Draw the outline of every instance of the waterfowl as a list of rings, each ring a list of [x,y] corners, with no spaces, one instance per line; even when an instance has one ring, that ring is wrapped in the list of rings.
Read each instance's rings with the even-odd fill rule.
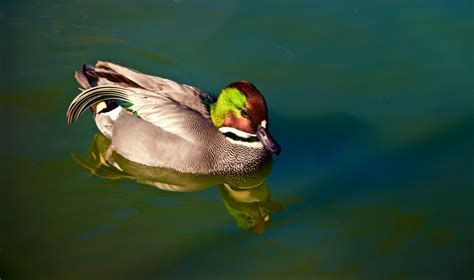
[[[101,133],[111,140],[111,149],[128,160],[147,166],[173,169],[179,172],[203,175],[229,174],[239,176],[250,174],[263,168],[270,163],[272,155],[278,155],[281,150],[280,146],[270,134],[267,107],[264,97],[252,83],[247,81],[234,82],[223,88],[217,98],[197,88],[160,77],[143,74],[137,71],[113,63],[98,61],[95,67],[87,65],[75,73],[75,78],[82,88],[80,93],[71,103],[67,111],[67,120],[71,124],[90,107],[97,126]]]

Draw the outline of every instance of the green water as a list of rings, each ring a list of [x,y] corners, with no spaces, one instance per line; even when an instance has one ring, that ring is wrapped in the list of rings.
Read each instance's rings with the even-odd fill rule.
[[[2,125],[0,161],[0,279],[247,279],[472,279],[474,275],[474,122],[473,45],[474,13],[472,1],[199,1],[4,1],[0,4],[1,64],[0,121]],[[230,82],[241,79],[252,80],[265,96],[269,107],[272,134],[284,148],[267,180],[272,200],[283,207],[274,213],[264,232],[257,234],[238,227],[226,204],[224,192],[215,186],[196,192],[168,192],[131,180],[114,180],[97,177],[75,161],[73,155],[86,156],[97,129],[88,114],[70,128],[64,119],[67,106],[78,92],[72,73],[84,63],[94,64],[97,60],[109,60],[152,74],[163,76],[215,93]]]

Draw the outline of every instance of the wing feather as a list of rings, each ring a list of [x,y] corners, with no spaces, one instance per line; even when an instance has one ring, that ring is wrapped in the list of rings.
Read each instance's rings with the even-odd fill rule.
[[[68,108],[67,115],[68,122],[71,123],[76,120],[93,104],[107,100],[120,100],[131,104],[127,109],[135,114],[142,119],[164,130],[192,142],[195,134],[190,132],[200,124],[205,125],[211,124],[209,117],[205,116],[189,107],[178,103],[173,99],[165,95],[160,95],[142,88],[133,88],[135,87],[124,88],[116,86],[109,86],[105,85],[90,88],[85,90],[74,99]]]
[[[157,95],[164,96],[172,100],[181,105],[189,108],[200,113],[205,117],[209,118],[209,104],[215,100],[215,97],[206,93],[198,88],[183,84],[178,83],[171,80],[155,76],[147,75],[120,65],[109,62],[98,61],[96,65],[96,70],[95,74],[99,77],[103,74],[109,82],[113,81],[109,78],[107,79],[107,75],[110,77],[110,73],[114,73],[114,81],[118,81],[122,80],[122,84],[127,84],[125,79],[131,82],[128,86],[132,87],[139,87],[154,93]],[[121,75],[122,79],[119,78]]]
[[[189,133],[197,123],[201,122],[205,125],[211,124],[209,113],[209,105],[215,101],[215,97],[206,93],[199,89],[188,85],[178,83],[171,80],[155,76],[147,75],[114,63],[99,61],[95,67],[85,65],[81,72],[76,72],[76,80],[85,88],[71,103],[68,109],[67,116],[68,122],[73,122],[85,111],[94,104],[108,100],[124,101],[130,104],[126,109],[141,118],[169,132],[191,141],[193,133]]]

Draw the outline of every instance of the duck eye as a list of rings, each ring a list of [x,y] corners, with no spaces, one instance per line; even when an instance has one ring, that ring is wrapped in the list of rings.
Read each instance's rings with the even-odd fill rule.
[[[241,113],[242,117],[247,118],[249,117],[249,114],[247,110],[242,110]]]

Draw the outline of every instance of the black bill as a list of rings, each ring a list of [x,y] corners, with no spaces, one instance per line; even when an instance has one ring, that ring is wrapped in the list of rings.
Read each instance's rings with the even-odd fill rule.
[[[262,126],[259,126],[257,132],[256,136],[262,143],[266,149],[272,153],[277,155],[280,154],[281,150],[281,146],[274,139],[269,132],[268,129]]]

